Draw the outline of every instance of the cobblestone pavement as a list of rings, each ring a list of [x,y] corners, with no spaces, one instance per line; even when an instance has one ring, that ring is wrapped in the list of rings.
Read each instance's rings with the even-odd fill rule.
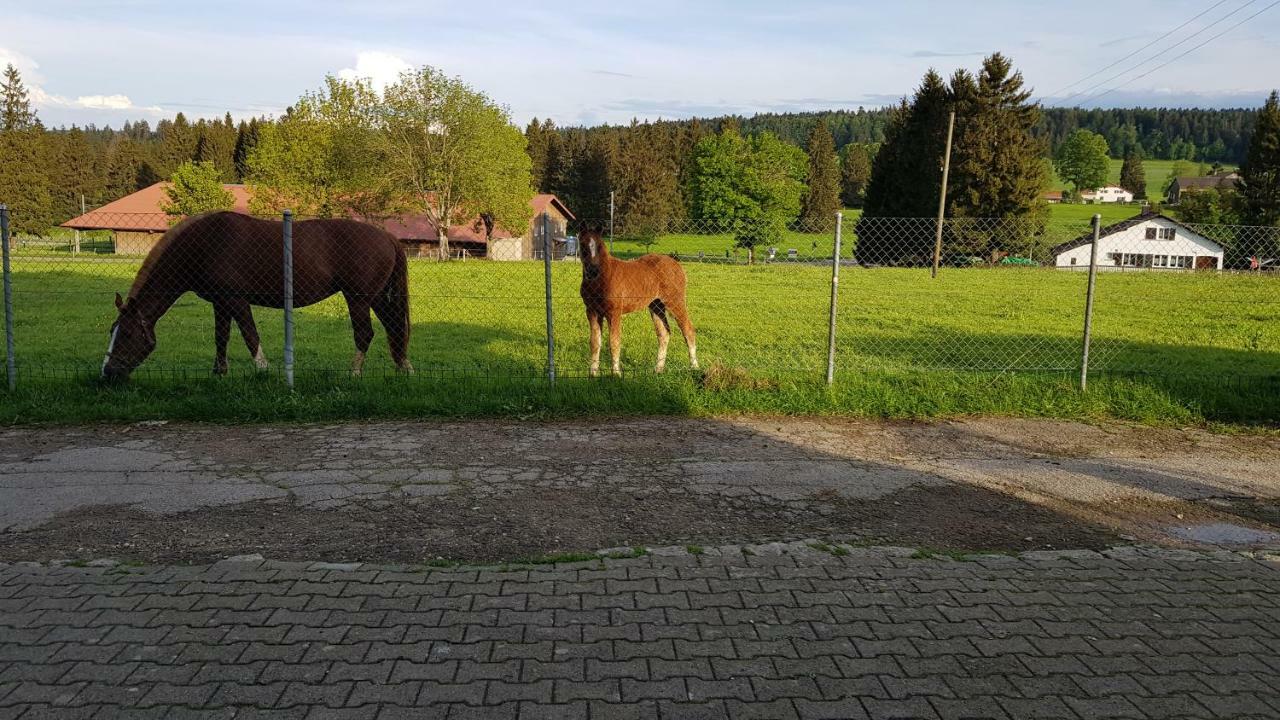
[[[721,548],[663,548],[641,557],[548,565],[445,569],[262,561],[253,557],[187,567],[0,565],[0,718],[76,717],[535,718],[923,718],[1280,717],[1280,566],[1273,555],[1127,548],[951,558],[896,548],[851,548],[797,544]]]

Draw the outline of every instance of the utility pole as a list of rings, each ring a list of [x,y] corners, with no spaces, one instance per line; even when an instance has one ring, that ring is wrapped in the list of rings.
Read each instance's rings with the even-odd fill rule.
[[[953,109],[949,115],[944,164],[940,192],[940,199],[937,218],[934,255],[931,275],[932,279],[937,277],[941,254],[942,238],[949,170],[955,114]]]

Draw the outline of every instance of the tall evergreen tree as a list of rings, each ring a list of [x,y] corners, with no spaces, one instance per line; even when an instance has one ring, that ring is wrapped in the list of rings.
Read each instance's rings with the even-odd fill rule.
[[[840,175],[833,139],[825,123],[821,121],[815,123],[807,142],[808,166],[808,189],[804,202],[801,223],[808,229],[816,230],[834,227],[834,214],[840,210]]]
[[[940,190],[947,117],[951,104],[951,96],[941,77],[931,69],[925,76],[910,102],[904,98],[891,115],[884,129],[884,140],[872,164],[871,176],[867,185],[863,214],[858,223],[856,252],[859,262],[873,264],[923,264],[930,255],[933,241],[931,226],[918,222],[901,222],[898,218],[925,218],[936,214]]]
[[[53,215],[47,170],[46,145],[43,141],[43,129],[29,101],[27,92],[17,69],[11,64],[6,67],[0,93],[0,156],[3,160],[0,169],[0,202],[8,205],[13,230],[18,233],[42,233],[52,224]]]
[[[0,111],[0,131],[24,131],[39,128],[39,123],[35,112],[31,107],[28,95],[20,73],[14,65],[7,63],[0,86],[0,96],[3,102]]]
[[[1137,150],[1130,150],[1124,157],[1120,175],[1120,186],[1126,190],[1133,193],[1135,199],[1147,199],[1145,173],[1142,157]]]
[[[677,178],[678,171],[658,141],[658,133],[652,123],[641,124],[633,120],[630,130],[619,145],[617,157],[611,169],[611,184],[615,188],[618,223],[623,232],[644,236],[649,236],[660,232],[664,222],[675,216],[680,200]]]
[[[247,122],[242,120],[238,127],[232,157],[236,182],[244,182],[249,172],[248,160],[253,149],[257,146],[259,138],[259,122],[257,118],[252,118]]]
[[[1280,226],[1280,94],[1272,90],[1263,108],[1258,114],[1246,159],[1240,170],[1241,177],[1237,184],[1242,203],[1242,219],[1246,224],[1259,225],[1271,227]]]
[[[548,155],[552,138],[557,137],[553,121],[549,117],[544,123],[535,117],[527,125],[525,131],[528,152],[532,165],[532,174],[534,186],[539,192],[548,192],[552,181],[548,174],[547,170],[549,159]]]
[[[875,154],[876,146],[862,143],[849,143],[842,149],[840,166],[841,176],[841,201],[846,207],[862,208],[865,199],[866,187],[871,175],[872,160]]]
[[[1029,102],[1032,92],[1024,87],[1021,73],[1013,71],[1010,60],[998,52],[985,58],[975,83],[967,73],[957,73],[951,84],[957,114],[956,129],[948,193],[949,214],[959,217],[988,218],[1044,218],[1048,209],[1040,198],[1046,183],[1044,157],[1046,150],[1045,143],[1033,133],[1040,120],[1040,106]]]

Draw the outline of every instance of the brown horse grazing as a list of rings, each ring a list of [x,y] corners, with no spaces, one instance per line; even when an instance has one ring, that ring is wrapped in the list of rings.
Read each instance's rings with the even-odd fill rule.
[[[282,222],[258,219],[234,212],[214,212],[187,218],[166,232],[146,258],[125,301],[116,295],[117,316],[101,372],[105,379],[125,378],[156,348],[155,323],[188,290],[213,304],[215,323],[215,374],[227,373],[226,349],[232,318],[238,323],[244,340],[258,367],[267,367],[250,305],[283,308],[283,257]],[[342,292],[348,305],[357,349],[351,372],[359,374],[374,333],[369,313],[375,312],[386,330],[392,358],[401,371],[413,372],[406,354],[410,333],[406,256],[397,238],[378,228],[350,219],[303,220],[293,224],[293,295],[295,308],[310,305]]]
[[[670,328],[666,315],[667,311],[674,315],[688,347],[691,367],[698,368],[695,330],[689,318],[686,303],[686,275],[679,262],[668,256],[650,254],[627,262],[612,257],[599,232],[585,231],[580,234],[580,250],[583,272],[580,294],[585,304],[590,329],[591,375],[598,375],[603,318],[609,325],[612,371],[614,375],[621,375],[620,352],[622,315],[648,307],[658,339],[658,350],[655,371],[662,372],[665,367]]]

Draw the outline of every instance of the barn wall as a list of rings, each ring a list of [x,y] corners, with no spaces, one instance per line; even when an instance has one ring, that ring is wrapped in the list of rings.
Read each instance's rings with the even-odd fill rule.
[[[125,231],[118,230],[113,233],[114,237],[114,254],[129,255],[144,255],[148,254],[164,233],[153,232]]]

